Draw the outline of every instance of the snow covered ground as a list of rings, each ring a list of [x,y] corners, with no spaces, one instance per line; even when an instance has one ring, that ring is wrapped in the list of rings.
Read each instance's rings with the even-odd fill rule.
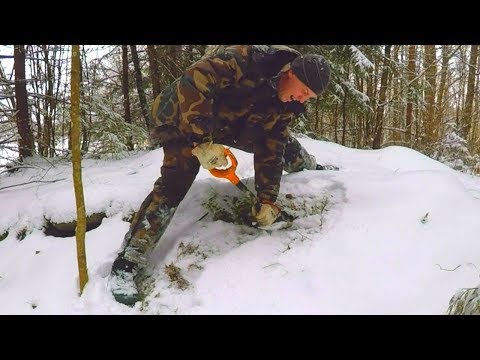
[[[81,298],[79,292],[75,237],[61,238],[45,235],[42,230],[45,218],[57,222],[73,221],[76,216],[70,163],[37,161],[29,168],[0,176],[0,235],[9,234],[0,244],[0,314],[445,314],[449,301],[456,291],[465,287],[476,287],[480,281],[480,178],[462,174],[409,148],[391,147],[380,150],[355,150],[331,143],[301,137],[300,142],[323,164],[335,164],[341,171],[308,171],[283,175],[280,199],[291,193],[295,202],[310,208],[322,203],[322,213],[307,211],[288,229],[269,232],[206,217],[200,220],[208,211],[202,204],[215,192],[220,200],[240,195],[238,190],[225,180],[215,178],[202,169],[159,244],[151,255],[146,299],[131,308],[115,302],[108,289],[108,274],[129,225],[125,219],[138,208],[158,177],[163,155],[162,150],[135,153],[118,160],[83,160],[83,177],[87,214],[106,212],[107,216],[99,227],[86,233],[86,244],[89,280]],[[253,156],[232,148],[239,161],[237,175],[253,188]],[[28,235],[19,241],[16,234],[26,229]],[[178,270],[178,281],[172,278],[170,269]]]

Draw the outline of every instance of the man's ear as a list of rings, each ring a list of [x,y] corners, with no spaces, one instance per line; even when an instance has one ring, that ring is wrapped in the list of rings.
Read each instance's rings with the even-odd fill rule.
[[[287,74],[287,78],[289,78],[289,79],[293,77],[295,74],[294,74],[292,69],[290,69],[285,73]]]
[[[284,79],[288,79],[292,78],[292,75],[294,75],[292,70],[291,69],[287,69],[289,70],[283,71],[281,73],[282,77],[286,78]]]

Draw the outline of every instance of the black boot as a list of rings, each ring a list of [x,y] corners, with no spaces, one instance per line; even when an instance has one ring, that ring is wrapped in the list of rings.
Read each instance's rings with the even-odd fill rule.
[[[139,292],[135,280],[138,273],[138,265],[120,256],[113,262],[110,278],[110,289],[116,301],[129,306],[133,306],[139,299]]]

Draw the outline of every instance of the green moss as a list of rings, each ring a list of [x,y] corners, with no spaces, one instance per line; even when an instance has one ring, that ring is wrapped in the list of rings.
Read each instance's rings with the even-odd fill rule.
[[[9,233],[10,232],[6,231],[5,232],[0,234],[0,241],[2,241],[8,237]]]
[[[28,228],[23,228],[23,229],[19,231],[16,235],[17,240],[21,241],[24,240],[24,239],[29,233],[27,229]]]
[[[209,194],[207,198],[202,204],[208,211],[214,221],[219,220],[240,225],[252,225],[253,219],[251,214],[254,203],[250,196],[244,195],[239,197],[222,195],[212,190]],[[277,203],[281,208],[284,211],[294,219],[313,215],[322,214],[328,210],[329,203],[329,195],[323,195],[308,197],[301,196],[297,197],[291,194],[280,194],[277,199]]]
[[[251,209],[253,205],[252,199],[247,195],[239,197],[233,196],[223,197],[216,192],[212,191],[207,199],[202,204],[210,213],[214,221],[221,220],[223,221],[240,225],[251,225],[252,221],[250,217]]]

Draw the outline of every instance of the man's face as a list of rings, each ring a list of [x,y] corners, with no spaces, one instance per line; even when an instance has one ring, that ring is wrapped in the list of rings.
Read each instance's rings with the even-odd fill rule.
[[[278,95],[279,99],[283,102],[297,101],[303,103],[311,98],[316,98],[317,96],[313,91],[302,82],[298,78],[293,72],[292,70],[288,70],[287,72],[283,73],[278,86]]]

